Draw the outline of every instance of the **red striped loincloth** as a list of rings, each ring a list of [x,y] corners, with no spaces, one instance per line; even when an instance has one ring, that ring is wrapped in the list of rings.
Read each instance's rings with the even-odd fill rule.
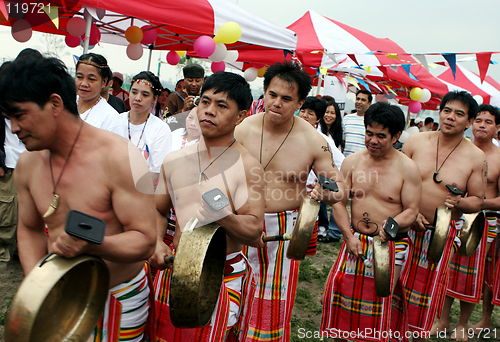
[[[251,247],[245,248],[248,259],[253,269],[257,285],[249,326],[241,329],[248,332],[246,337],[240,340],[245,341],[290,341],[290,324],[295,297],[299,267],[299,261],[291,260],[286,257],[289,241],[274,241],[267,243],[266,247],[259,249]],[[293,232],[298,214],[298,208],[296,210],[278,213],[265,213],[265,219],[264,232],[269,236]]]
[[[483,280],[485,264],[488,229],[489,229],[488,221],[485,220],[485,223],[483,237],[478,247],[473,255],[469,257],[455,253],[451,259],[448,272],[448,278],[447,295],[457,299],[472,303],[479,303],[482,294]],[[495,228],[496,226],[496,218],[495,220]]]
[[[495,305],[500,306],[500,262],[497,262],[496,271],[495,269],[494,279],[493,294],[492,303]]]
[[[409,234],[411,239],[410,248],[408,252],[407,261],[408,266],[404,267],[400,278],[404,288],[408,310],[408,326],[411,331],[426,332],[431,329],[437,310],[441,308],[445,296],[447,284],[447,270],[451,251],[457,234],[454,223],[452,222],[441,260],[437,263],[432,263],[427,260],[427,255],[431,234],[430,230],[423,232],[416,232],[410,229]]]
[[[235,310],[235,304],[237,312],[232,312],[238,317],[235,319],[242,319],[243,313],[248,310],[247,306],[251,306],[255,290],[255,285],[252,274],[251,267],[241,252],[227,255],[226,266],[226,270],[232,272],[224,274],[224,279],[218,301],[210,323],[203,327],[191,329],[176,328],[172,323],[170,319],[168,299],[168,293],[170,288],[171,270],[166,270],[158,272],[154,285],[155,289],[158,328],[157,333],[157,338],[159,342],[187,342],[200,341],[215,342],[224,341],[226,335],[233,326],[227,326],[231,316],[231,310]],[[233,288],[231,282],[239,283],[239,288]],[[243,304],[243,310],[240,309]],[[232,334],[238,334],[238,331]]]
[[[377,296],[375,288],[375,282],[372,268],[366,268],[362,260],[355,257],[348,253],[344,241],[339,255],[327,279],[323,296],[323,312],[320,330],[332,336],[341,338],[347,335],[349,340],[360,341],[388,341],[388,334],[377,336],[377,332],[388,332],[390,327],[391,301],[391,296],[382,298]],[[354,232],[354,236],[360,239],[364,254],[373,264],[373,238]],[[395,251],[394,242],[390,241],[389,245],[390,251],[390,264],[395,265]],[[394,265],[391,269],[391,277],[390,286],[393,287]]]

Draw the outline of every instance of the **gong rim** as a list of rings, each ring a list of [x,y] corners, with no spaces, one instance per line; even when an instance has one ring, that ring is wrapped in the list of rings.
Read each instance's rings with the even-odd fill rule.
[[[373,236],[373,248],[374,270],[375,287],[376,291],[378,297],[386,297],[391,295],[391,271],[393,267],[390,262],[390,251],[388,241],[382,243],[379,236]]]
[[[436,208],[434,220],[433,225],[434,229],[431,235],[427,256],[428,261],[430,261],[434,263],[438,263],[442,257],[448,236],[449,231],[451,222],[451,211],[445,206],[441,206]]]
[[[196,328],[205,326],[210,320],[216,306],[223,280],[226,257],[226,235],[224,229],[214,222],[191,230],[184,230],[179,241],[176,251],[170,283],[169,307],[171,320],[173,325],[180,328]]]
[[[486,219],[484,214],[481,210],[480,212],[467,214],[463,214],[464,220],[460,234],[461,245],[458,250],[458,254],[469,257],[474,254],[482,239],[485,227],[485,221]]]
[[[56,255],[52,255],[38,263],[22,282],[10,306],[5,327],[5,341],[10,342],[39,342],[66,341],[78,341],[85,342],[90,336],[102,314],[108,297],[110,281],[110,277],[108,268],[104,261],[98,257],[87,255],[82,255],[69,259]]]
[[[294,260],[302,260],[305,258],[314,230],[320,208],[319,202],[307,196],[303,200],[300,207],[298,216],[287,251],[287,258]]]

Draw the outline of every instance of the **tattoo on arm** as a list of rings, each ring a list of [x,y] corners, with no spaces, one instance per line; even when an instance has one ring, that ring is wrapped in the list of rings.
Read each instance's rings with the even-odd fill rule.
[[[370,234],[374,234],[378,232],[379,227],[376,223],[371,221],[367,212],[363,212],[363,219],[358,222],[357,225],[357,231],[364,231],[369,230],[370,232],[369,231]]]
[[[333,158],[333,153],[330,148],[330,146],[322,146],[323,151],[326,152],[330,152],[332,160],[332,167],[335,168],[336,168],[336,165]]]
[[[488,164],[486,159],[483,164],[482,173],[482,180],[484,185],[486,186],[487,182],[488,170]]]

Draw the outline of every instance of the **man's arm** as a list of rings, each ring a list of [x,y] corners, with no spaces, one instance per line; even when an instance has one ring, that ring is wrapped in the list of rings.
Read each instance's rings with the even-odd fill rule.
[[[333,180],[337,183],[339,190],[338,192],[331,191],[322,189],[318,182],[311,193],[311,198],[322,201],[327,204],[334,204],[342,200],[345,196],[349,196],[345,192],[345,187],[342,175],[335,164],[330,146],[324,138],[317,133],[313,140],[312,150],[314,156],[313,169],[316,175],[321,174]]]
[[[149,177],[144,179],[142,186],[145,192],[138,191],[132,175],[133,173],[149,175],[147,166],[138,149],[120,146],[111,151],[107,167],[109,173],[112,173],[109,183],[110,198],[114,213],[123,228],[123,232],[112,235],[106,235],[101,245],[92,244],[80,239],[73,238],[65,233],[59,236],[52,246],[55,253],[67,257],[72,257],[84,253],[95,255],[112,262],[121,263],[132,263],[147,260],[154,251],[156,235],[154,203],[154,199],[151,194],[153,185]]]
[[[445,205],[450,208],[455,208],[464,213],[474,213],[480,211],[483,205],[486,190],[487,174],[487,163],[485,155],[482,151],[477,151],[481,153],[481,158],[477,158],[467,183],[467,197],[461,198],[450,193],[449,193],[445,202]]]
[[[172,253],[170,247],[166,246],[163,240],[166,233],[168,222],[167,218],[169,212],[172,207],[172,201],[170,195],[170,191],[168,184],[165,168],[166,162],[161,167],[157,192],[155,195],[156,213],[156,229],[157,231],[155,251],[149,261],[154,268],[159,269],[164,269],[171,266],[173,264],[165,262],[165,256],[170,256]]]
[[[19,158],[14,174],[14,178],[17,189],[18,203],[18,219],[17,234],[19,254],[20,260],[26,276],[35,266],[48,252],[48,240],[44,230],[45,224],[37,209],[28,187],[26,176],[24,172],[30,169],[29,155],[26,153]]]
[[[484,199],[484,201],[482,209],[487,210],[496,211],[500,211],[500,174],[499,172],[499,177],[497,180],[497,196],[493,198],[488,199]],[[491,172],[491,171],[492,170],[488,171]]]
[[[408,159],[404,165],[404,169],[400,170],[404,175],[403,186],[401,190],[401,200],[403,211],[394,217],[392,218],[398,223],[399,231],[405,230],[405,228],[410,227],[416,220],[417,216],[419,213],[419,209],[422,193],[422,184],[421,175],[418,167],[414,161]],[[387,241],[389,237],[382,228],[380,232],[382,242]]]

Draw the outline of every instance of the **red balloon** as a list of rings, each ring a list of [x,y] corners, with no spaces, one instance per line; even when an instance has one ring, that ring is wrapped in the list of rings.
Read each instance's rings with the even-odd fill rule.
[[[155,42],[157,38],[157,30],[155,29],[150,29],[154,27],[151,25],[145,25],[141,27],[141,28],[143,32],[143,37],[141,41],[141,44],[147,45],[151,44]]]
[[[171,51],[167,54],[166,58],[167,62],[171,65],[176,65],[179,63],[180,59],[180,58],[179,54],[175,51]]]
[[[76,37],[69,34],[67,34],[65,38],[65,42],[68,47],[72,48],[77,47],[80,43],[81,40],[80,37]]]
[[[95,25],[93,24],[91,27],[90,39],[89,40],[89,45],[95,45],[100,41],[101,35],[99,28]],[[81,37],[81,38],[84,43],[85,38],[85,34],[84,33]]]
[[[216,72],[220,71],[224,71],[225,69],[225,62],[221,61],[223,62],[212,62],[211,64],[211,68],[212,72],[216,73]]]

